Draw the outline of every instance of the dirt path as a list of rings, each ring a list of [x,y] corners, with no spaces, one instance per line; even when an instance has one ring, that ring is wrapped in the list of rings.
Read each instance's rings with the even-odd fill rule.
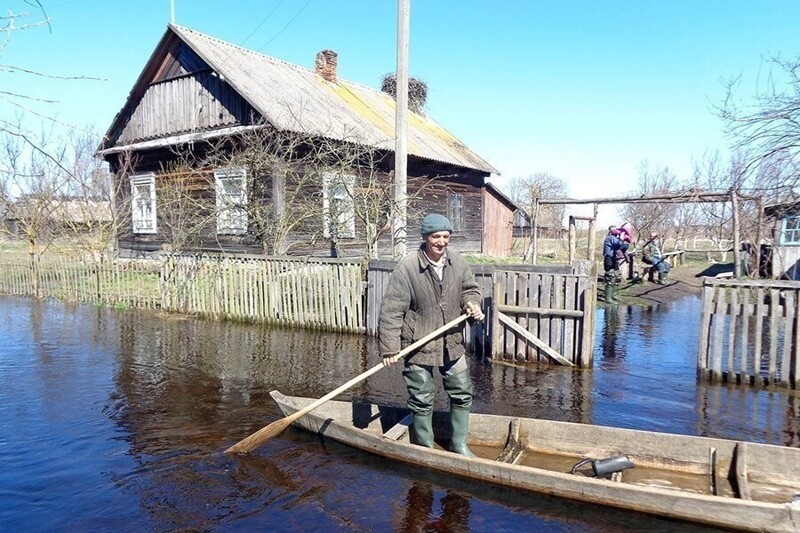
[[[638,283],[633,283],[629,280],[624,280],[617,293],[617,298],[621,303],[629,305],[648,305],[656,303],[663,303],[677,300],[692,294],[701,294],[704,276],[714,276],[721,272],[732,271],[732,265],[689,264],[684,266],[677,266],[670,270],[666,285],[661,285],[644,280]],[[598,299],[602,301],[603,287],[602,281],[598,286]]]

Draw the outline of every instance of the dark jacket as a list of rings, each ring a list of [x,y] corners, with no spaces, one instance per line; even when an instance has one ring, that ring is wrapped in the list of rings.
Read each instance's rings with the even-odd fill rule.
[[[410,254],[400,261],[390,277],[382,302],[379,323],[381,356],[392,355],[462,314],[467,302],[481,303],[481,292],[469,265],[458,252],[447,249],[442,282],[439,282],[421,248],[415,253]],[[465,353],[462,333],[463,325],[459,325],[445,335],[436,338],[414,352],[410,362],[414,364],[444,366],[444,350],[446,346],[449,360],[455,361]]]
[[[622,250],[624,253],[628,248],[629,244],[618,237],[614,235],[608,234],[604,240],[603,245],[603,253],[604,257],[615,257],[618,250]]]

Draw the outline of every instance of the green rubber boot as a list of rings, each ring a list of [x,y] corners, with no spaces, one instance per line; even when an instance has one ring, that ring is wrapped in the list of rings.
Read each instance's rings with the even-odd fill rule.
[[[443,384],[450,400],[451,439],[450,450],[456,453],[469,457],[476,457],[467,446],[467,441],[469,426],[469,416],[473,395],[473,386],[468,369],[461,372],[443,377]]]
[[[414,416],[412,426],[415,439],[415,444],[430,448],[434,448],[434,435],[432,425],[432,419],[433,413],[431,411],[427,413],[415,413]]]
[[[604,290],[604,301],[607,303],[616,303],[617,301],[615,297],[616,288],[610,284],[606,284]]]
[[[403,368],[403,376],[408,392],[408,406],[414,414],[412,425],[414,432],[414,444],[431,448],[434,446],[434,435],[432,427],[433,404],[436,390],[432,375],[429,371],[422,367],[414,365],[409,365]]]
[[[452,432],[450,450],[454,452],[470,458],[476,458],[474,454],[469,448],[467,444],[469,425],[469,409],[464,409],[451,407],[450,416],[452,428]]]

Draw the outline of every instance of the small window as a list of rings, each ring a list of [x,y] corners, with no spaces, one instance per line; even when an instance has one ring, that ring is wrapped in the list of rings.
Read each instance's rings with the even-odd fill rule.
[[[450,221],[453,227],[453,232],[459,232],[464,230],[464,202],[463,195],[459,194],[448,194],[447,207],[447,217]]]
[[[137,175],[131,178],[132,209],[132,225],[133,233],[138,234],[153,234],[157,233],[156,222],[156,203],[155,176],[151,173],[147,174]]]
[[[246,171],[242,169],[215,170],[217,222],[217,234],[239,235],[247,232],[248,225],[246,179]]]
[[[323,191],[324,237],[355,238],[355,207],[353,199],[353,191],[355,180],[355,176],[326,173],[323,177]]]
[[[781,237],[781,244],[792,245],[800,245],[800,216],[791,216],[784,219]]]

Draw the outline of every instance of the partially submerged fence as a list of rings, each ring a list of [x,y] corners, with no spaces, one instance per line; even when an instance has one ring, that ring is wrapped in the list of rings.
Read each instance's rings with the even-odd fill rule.
[[[168,311],[205,316],[347,332],[364,333],[362,262],[348,260],[283,257],[203,255],[172,255],[163,260],[87,260],[61,255],[42,255],[34,257],[20,254],[10,254],[0,259],[0,293],[47,298],[51,297],[67,301],[142,308],[160,308]]]
[[[167,310],[198,315],[358,333],[364,333],[362,263],[354,260],[314,258],[246,256],[206,256],[175,255],[166,257],[162,271],[162,307]]]
[[[704,282],[700,342],[698,357],[698,377],[715,382],[722,381],[760,386],[771,385],[800,388],[800,283],[785,281],[747,280],[717,280],[709,279]]]
[[[159,289],[161,263],[150,261],[121,261],[86,259],[61,255],[37,255],[9,254],[2,258],[0,269],[0,293],[45,298],[49,297],[67,301],[115,306],[127,306],[141,308],[156,308],[161,306],[161,295]]]
[[[591,276],[568,273],[551,273],[496,270],[493,277],[494,284],[491,313],[492,317],[491,359],[512,362],[539,363],[544,362],[584,368],[591,368],[593,361],[595,290],[594,280]]]

